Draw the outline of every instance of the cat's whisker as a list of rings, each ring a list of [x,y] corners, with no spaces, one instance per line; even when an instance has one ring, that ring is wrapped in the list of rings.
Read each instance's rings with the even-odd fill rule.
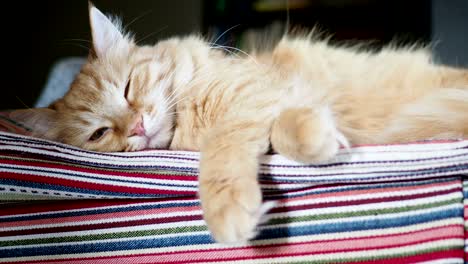
[[[176,102],[175,104],[174,102],[178,97],[176,93],[176,90],[181,89],[180,86],[179,88],[174,90],[170,97],[168,97],[167,104],[170,105],[171,105],[171,107],[175,105],[176,104],[178,103]],[[180,102],[180,100],[187,98],[189,96],[186,96],[182,98],[177,101]]]
[[[171,109],[179,103],[184,100],[188,98],[188,96],[184,97],[168,106],[168,107],[166,108]]]
[[[121,29],[124,31],[126,31],[128,27],[140,19],[149,14],[153,11],[151,10],[147,10],[147,11],[143,13],[136,17],[127,24]]]
[[[174,74],[174,72],[170,72],[172,73],[166,73],[161,79],[163,80],[159,83],[158,87],[155,87],[154,90],[158,92],[157,97],[162,99],[164,103],[164,104],[169,105],[171,102],[170,94],[169,96],[165,94],[166,92],[167,87],[169,87],[169,84],[165,82],[169,82],[169,80],[171,80]]]
[[[228,53],[233,56],[236,56],[237,59],[240,59],[240,56],[234,52],[227,49],[228,48],[224,48],[221,46],[212,46],[209,48],[213,49],[217,49],[225,51],[227,53]]]
[[[173,76],[175,75],[175,71],[170,72],[172,73],[166,73],[163,79],[168,80],[172,80]],[[178,89],[180,89],[180,86],[179,88],[173,89],[169,95],[166,97],[170,98],[175,94]],[[168,84],[166,87],[170,87]]]
[[[178,97],[174,95],[173,97],[169,98],[169,100],[167,100],[167,105],[173,105],[173,103],[177,100],[179,99],[177,99]]]
[[[91,50],[90,49],[89,47],[76,43],[65,43],[63,44],[67,44],[82,48],[86,50],[87,51]]]
[[[187,96],[180,98],[180,99],[173,103],[169,106],[166,108],[170,109],[175,106],[182,101],[187,99],[189,96]]]
[[[72,38],[70,39],[65,39],[62,41],[76,41],[83,42],[92,43],[92,41],[86,39]]]
[[[171,94],[171,95],[164,99],[166,104],[169,106],[173,106],[173,104],[177,99],[178,98],[176,94],[176,91],[174,91],[178,89],[175,89]]]
[[[234,47],[226,46],[221,46],[221,47],[234,50],[239,52],[243,54],[248,57],[248,58],[252,60],[258,65],[259,65],[259,64],[253,56],[246,52],[240,49]]]
[[[236,24],[238,25],[235,25],[231,27],[226,30],[215,39],[215,40],[211,43],[216,44],[216,42],[220,39],[227,33],[233,29],[239,26],[240,26],[240,24]]]

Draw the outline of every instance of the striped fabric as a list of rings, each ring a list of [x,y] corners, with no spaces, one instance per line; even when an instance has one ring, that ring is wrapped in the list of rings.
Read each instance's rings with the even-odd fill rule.
[[[464,243],[468,227],[463,219],[468,219],[468,184],[464,177],[468,174],[468,140],[450,141],[435,141],[402,145],[360,146],[341,151],[335,159],[327,163],[304,166],[273,154],[263,157],[259,176],[266,201],[275,201],[275,207],[268,212],[268,221],[259,227],[259,233],[255,240],[245,244],[225,245],[216,244],[210,237],[202,218],[199,202],[196,196],[198,153],[152,150],[129,153],[95,153],[60,144],[0,131],[0,262],[19,263],[291,263],[463,263],[468,250]]]

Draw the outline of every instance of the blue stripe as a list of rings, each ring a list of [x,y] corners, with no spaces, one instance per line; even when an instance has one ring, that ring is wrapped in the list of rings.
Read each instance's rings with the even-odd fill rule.
[[[272,239],[286,237],[321,234],[365,230],[373,230],[378,233],[378,229],[404,226],[423,223],[457,217],[463,217],[463,209],[460,204],[460,208],[453,209],[400,217],[392,217],[384,219],[378,219],[362,221],[343,222],[341,221],[334,224],[322,224],[301,226],[281,227],[275,227],[262,230],[256,239]],[[47,255],[73,254],[125,250],[130,250],[150,248],[157,248],[177,246],[207,244],[214,243],[209,235],[188,235],[180,234],[180,236],[174,237],[155,238],[147,239],[140,239],[129,241],[110,242],[98,243],[91,241],[86,244],[44,246],[28,248],[22,248],[6,249],[0,250],[0,257],[4,258]]]

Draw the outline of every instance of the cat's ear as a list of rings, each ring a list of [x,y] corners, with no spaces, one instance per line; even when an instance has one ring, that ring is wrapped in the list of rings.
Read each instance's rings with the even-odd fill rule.
[[[22,125],[25,128],[32,131],[32,135],[43,138],[52,140],[56,140],[51,132],[52,127],[55,125],[57,118],[57,111],[53,109],[47,108],[36,108],[32,109],[27,109],[15,110],[9,113],[9,118],[15,122]]]
[[[99,57],[103,57],[112,47],[116,43],[125,40],[117,25],[114,25],[112,21],[108,18],[100,11],[89,2],[89,14],[90,22],[92,37],[93,47],[95,54]]]

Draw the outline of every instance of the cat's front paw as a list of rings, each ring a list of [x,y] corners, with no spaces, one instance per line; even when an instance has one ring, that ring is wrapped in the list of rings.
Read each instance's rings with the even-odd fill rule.
[[[224,243],[230,243],[245,242],[255,237],[256,233],[256,228],[262,216],[269,208],[263,208],[260,188],[255,179],[236,179],[232,181],[215,180],[200,183],[200,197],[202,201],[202,206],[204,214],[204,218],[213,237],[217,242]]]
[[[326,161],[334,157],[338,152],[341,145],[348,146],[347,140],[336,128],[331,114],[327,108],[316,110],[308,108],[293,108],[282,112],[273,125],[271,137],[271,142],[274,150],[290,159],[305,163],[310,163]]]
[[[137,151],[145,149],[147,145],[147,141],[146,138],[136,137],[137,136],[128,138],[128,142],[127,146],[124,151],[126,152],[130,152]]]

